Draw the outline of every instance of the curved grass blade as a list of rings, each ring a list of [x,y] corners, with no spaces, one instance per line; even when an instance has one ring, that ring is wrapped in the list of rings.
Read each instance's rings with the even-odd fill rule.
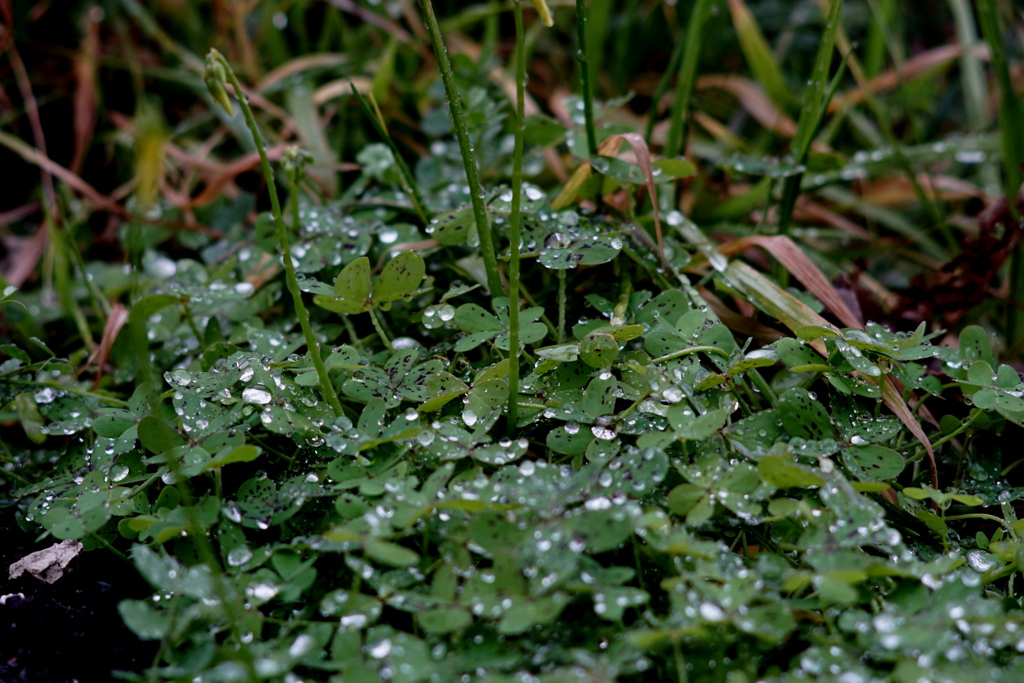
[[[390,135],[375,101],[369,100],[349,81],[351,91],[376,132],[384,141],[391,151],[403,182],[403,189],[409,197],[418,216],[425,226],[429,222],[423,199],[417,183],[409,167],[400,153],[393,139]]]

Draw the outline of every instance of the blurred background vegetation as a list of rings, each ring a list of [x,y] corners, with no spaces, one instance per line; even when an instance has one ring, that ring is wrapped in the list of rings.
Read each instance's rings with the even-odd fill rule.
[[[239,123],[213,108],[202,81],[202,55],[215,46],[234,64],[278,155],[284,143],[299,143],[313,154],[315,188],[324,197],[338,197],[360,176],[357,153],[377,138],[348,86],[373,94],[391,134],[408,159],[426,159],[447,125],[435,64],[415,0],[186,0],[1,1],[4,55],[0,62],[0,164],[5,180],[0,199],[0,233],[6,253],[0,271],[8,283],[31,288],[52,286],[55,244],[69,236],[87,260],[125,260],[124,225],[135,215],[152,228],[143,239],[171,253],[188,253],[240,221],[248,225],[265,201],[250,139]],[[1005,0],[916,2],[905,0],[850,0],[844,4],[840,54],[853,47],[814,151],[792,233],[868,317],[904,330],[922,320],[951,330],[982,321],[998,334],[1009,358],[1019,356],[1024,330],[1021,302],[1024,286],[1013,210],[995,204],[1019,185],[1022,148],[1018,100],[1024,88],[1024,19],[1018,3]],[[773,213],[806,86],[822,33],[821,3],[814,1],[729,0],[715,4],[702,35],[685,152],[701,170],[666,200],[665,209],[679,208],[721,240],[775,229]],[[588,35],[601,134],[648,130],[654,152],[663,145],[692,2],[685,0],[618,0],[591,3]],[[551,190],[580,164],[581,121],[570,110],[580,86],[574,2],[552,2],[557,25],[546,31],[528,11],[529,109],[570,128],[567,142],[554,137],[528,168],[532,180]],[[512,25],[506,2],[438,0],[436,6],[463,90],[491,94],[477,101],[476,116],[501,121],[511,81]],[[485,181],[501,181],[508,169],[484,163]]]

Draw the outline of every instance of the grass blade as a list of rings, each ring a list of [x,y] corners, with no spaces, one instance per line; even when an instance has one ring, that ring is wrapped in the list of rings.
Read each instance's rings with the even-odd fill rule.
[[[350,82],[352,92],[373,128],[389,147],[397,165],[403,182],[403,189],[409,197],[418,216],[425,226],[429,221],[423,199],[414,176],[398,149],[387,129],[379,109]]]
[[[759,26],[743,0],[729,0],[729,8],[741,49],[755,79],[778,106],[785,107],[792,99],[781,70],[773,52],[768,45]]]
[[[715,0],[696,0],[690,15],[687,29],[683,59],[679,71],[674,99],[670,117],[670,127],[662,155],[667,158],[672,158],[678,155],[685,145],[685,125],[688,118],[691,97],[694,85],[703,35],[703,28]]]
[[[831,326],[826,320],[772,281],[743,262],[733,260],[723,274],[728,282],[752,301],[756,303],[771,316],[793,330],[803,326]],[[927,436],[889,375],[884,375],[881,382],[882,396],[883,401],[920,442],[928,454],[933,486],[938,489],[937,468],[932,447]],[[823,355],[827,355],[825,346],[820,338],[809,343],[813,348]]]
[[[983,35],[990,48],[992,65],[1000,92],[999,120],[1002,137],[1002,146],[1004,169],[1003,187],[1011,214],[1017,214],[1014,198],[1023,180],[1021,166],[1024,161],[1024,130],[1021,126],[1022,111],[1014,89],[1008,63],[1007,48],[1004,39],[1004,32],[998,7],[993,0],[978,0],[977,7]],[[1010,302],[1024,301],[1024,263],[1019,250],[1015,250],[1010,265]],[[1014,305],[1007,306],[1006,325],[1006,338],[1015,340],[1024,337],[1024,314]]]
[[[470,189],[470,197],[479,238],[482,257],[486,268],[487,283],[491,296],[500,296],[503,290],[498,268],[492,233],[484,204],[484,193],[481,186],[478,167],[469,137],[462,106],[461,97],[455,85],[454,76],[431,0],[420,0],[426,24],[446,94]]]

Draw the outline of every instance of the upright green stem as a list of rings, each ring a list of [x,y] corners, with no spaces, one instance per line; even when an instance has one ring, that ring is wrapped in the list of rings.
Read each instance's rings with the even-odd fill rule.
[[[558,279],[558,321],[556,341],[560,344],[564,342],[565,338],[567,293],[566,292],[566,272],[564,269],[556,270]]]
[[[597,153],[597,145],[593,109],[593,96],[591,88],[589,63],[587,58],[586,31],[587,16],[586,11],[586,0],[577,0],[576,4],[577,12],[577,31],[578,41],[577,60],[580,66],[582,95],[584,104],[585,125],[588,148],[588,153],[591,157]]]
[[[525,113],[526,53],[521,2],[513,2],[516,37],[515,77],[516,83],[516,107],[512,180],[512,197],[510,219],[509,306],[510,334],[508,430],[509,437],[514,437],[517,423],[519,384],[519,292],[520,270],[520,218],[522,183],[522,165],[524,143]]]
[[[394,353],[394,349],[384,329],[373,308],[370,308],[368,312],[370,316],[371,321],[381,340],[389,352]]]
[[[280,203],[277,193],[274,175],[266,151],[266,146],[240,83],[227,62],[218,51],[211,49],[208,64],[211,59],[220,65],[235,90],[237,97],[261,160],[262,171],[267,184],[280,248],[286,273],[286,287],[291,295],[298,319],[319,379],[322,394],[336,416],[341,417],[344,412],[321,357],[318,344],[310,324],[308,312],[304,305],[298,284]]]
[[[440,72],[461,153],[470,191],[470,196],[482,254],[487,275],[487,283],[492,297],[499,296],[503,291],[493,242],[493,238],[484,203],[484,195],[480,182],[479,173],[464,116],[460,95],[455,85],[453,73],[431,0],[421,0],[425,21]]]

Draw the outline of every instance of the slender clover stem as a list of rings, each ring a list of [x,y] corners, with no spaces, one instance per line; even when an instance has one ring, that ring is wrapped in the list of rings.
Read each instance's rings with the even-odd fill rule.
[[[525,47],[522,6],[520,2],[513,2],[516,38],[515,67],[516,93],[516,105],[513,160],[511,213],[509,218],[510,234],[509,290],[510,348],[508,418],[508,435],[514,438],[517,421],[519,382],[519,294],[520,272],[520,224],[525,116],[526,51]]]
[[[441,32],[433,9],[432,0],[421,0],[424,18],[445,90],[470,190],[470,197],[479,238],[481,252],[487,275],[487,284],[492,297],[500,296],[503,290],[500,278],[492,234],[484,203],[484,194],[480,183],[479,172],[464,115],[460,95],[455,85],[453,73]]]
[[[653,365],[673,359],[697,353],[701,353],[718,355],[727,359],[729,358],[729,353],[717,347],[711,346],[694,346],[667,354],[651,360],[649,364]]]
[[[320,354],[319,346],[310,324],[308,312],[304,305],[299,288],[273,172],[265,150],[266,146],[240,83],[224,57],[215,49],[211,49],[206,58],[206,73],[204,78],[212,96],[229,114],[233,113],[224,85],[225,80],[230,81],[235,90],[242,111],[260,157],[262,172],[267,183],[278,239],[286,274],[286,286],[292,297],[297,317],[318,376],[322,394],[336,416],[341,417],[344,413]]]
[[[371,321],[381,340],[389,352],[394,353],[394,349],[386,333],[373,308],[368,309]]]
[[[557,271],[558,285],[558,322],[556,340],[560,344],[565,341],[566,313],[567,296],[566,289],[566,272],[563,268]]]

